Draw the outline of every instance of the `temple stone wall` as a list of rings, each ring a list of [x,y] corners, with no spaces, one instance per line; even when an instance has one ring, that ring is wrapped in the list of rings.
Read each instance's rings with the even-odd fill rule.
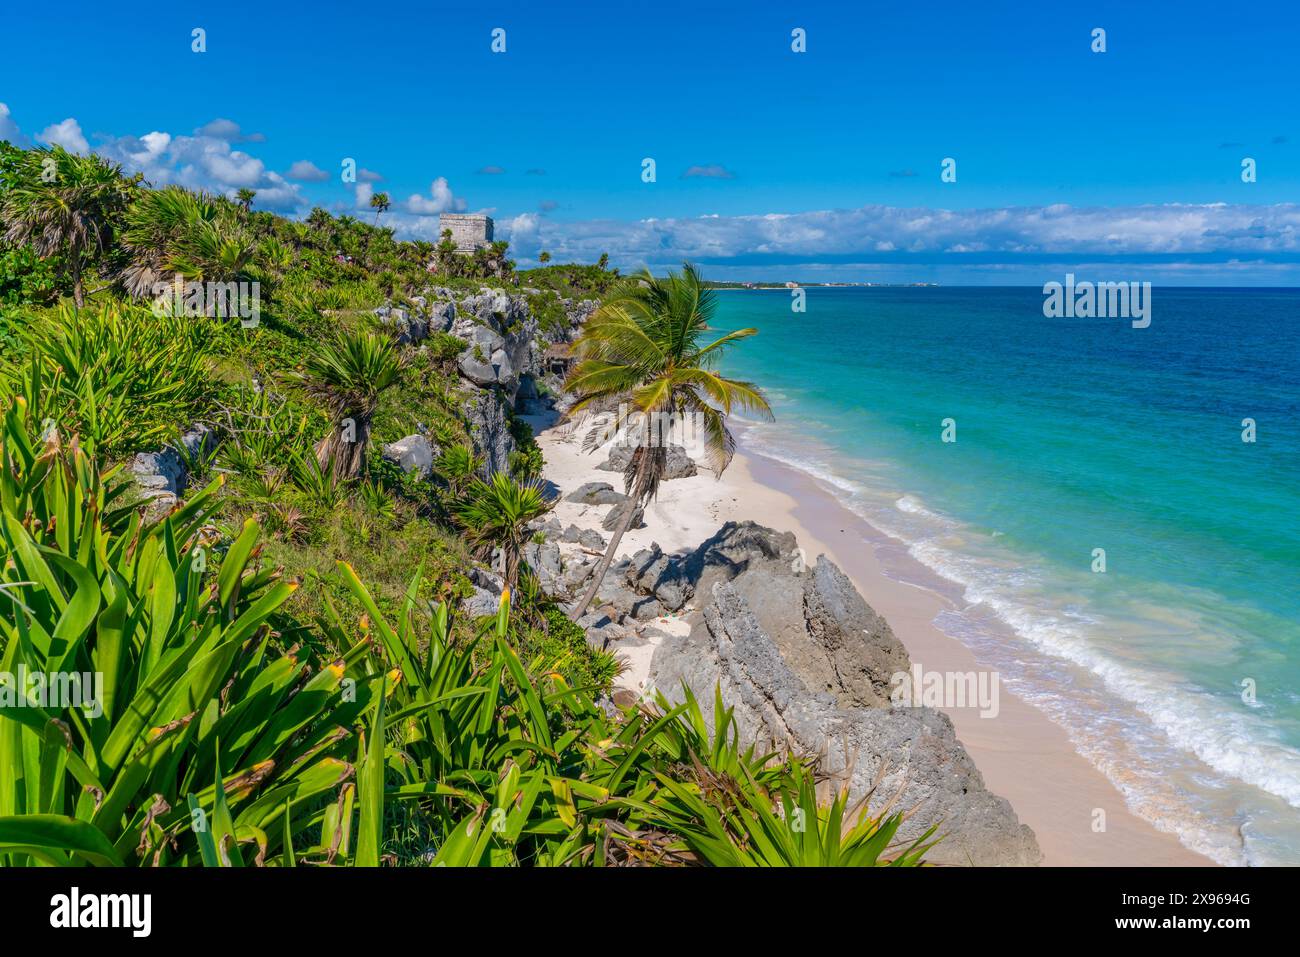
[[[493,220],[489,216],[478,214],[462,214],[442,213],[440,217],[439,235],[449,229],[458,252],[464,254],[471,254],[477,249],[490,245],[493,241]]]

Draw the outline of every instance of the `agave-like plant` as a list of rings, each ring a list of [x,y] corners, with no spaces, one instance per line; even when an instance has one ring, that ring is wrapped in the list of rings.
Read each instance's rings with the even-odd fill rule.
[[[549,512],[554,506],[554,500],[547,496],[545,488],[539,481],[520,481],[503,472],[496,472],[489,480],[474,479],[453,509],[454,516],[465,531],[470,542],[485,549],[495,545],[502,550],[504,579],[512,589],[517,582],[522,549],[531,536],[529,525]]]
[[[91,259],[102,255],[111,245],[115,231],[133,192],[132,183],[123,178],[121,168],[92,155],[81,157],[56,146],[28,151],[18,163],[14,182],[9,184],[0,214],[8,241],[17,244],[30,244],[42,259],[61,254],[67,262],[73,284],[75,305],[79,308],[85,305],[84,269]]]
[[[371,424],[381,393],[398,382],[404,364],[393,339],[368,331],[344,334],[333,341],[319,345],[306,362],[305,376],[309,391],[326,403],[332,422],[331,432],[315,447],[318,461],[341,479],[352,479],[361,473],[370,436]]]
[[[108,462],[121,454],[156,446],[174,437],[178,423],[187,424],[208,410],[210,353],[202,331],[186,320],[168,316],[156,317],[143,307],[109,305],[79,313],[65,307],[28,326],[29,361],[9,374],[9,382],[0,384],[0,392],[27,395],[37,415],[80,435],[86,449]]]
[[[675,837],[668,848],[713,866],[854,866],[918,866],[935,842],[936,825],[909,842],[896,844],[894,839],[906,815],[887,806],[875,814],[869,812],[870,791],[850,809],[848,790],[837,791],[828,803],[819,800],[816,773],[805,760],[794,754],[775,764],[772,755],[756,756],[752,749],[742,751],[732,709],[725,706],[719,691],[715,691],[714,728],[710,731],[690,690],[685,689],[686,706],[677,727],[686,753],[672,765],[676,772],[653,771],[660,787],[652,800],[648,820]],[[658,694],[659,706],[666,707],[668,701]]]
[[[449,494],[454,498],[459,498],[480,469],[482,463],[469,445],[462,443],[455,443],[443,449],[435,466],[436,471],[446,484]]]
[[[258,528],[249,521],[220,556],[209,521],[219,480],[154,524],[122,502],[122,490],[77,443],[56,430],[40,436],[27,401],[19,396],[5,413],[0,441],[0,673],[41,677],[4,688],[0,716],[0,865],[263,863],[294,841],[322,862],[338,851],[314,838],[329,831],[327,807],[354,787],[353,729],[378,707],[363,643],[332,661],[314,662],[309,654],[275,652],[273,621],[296,587],[256,561]]]

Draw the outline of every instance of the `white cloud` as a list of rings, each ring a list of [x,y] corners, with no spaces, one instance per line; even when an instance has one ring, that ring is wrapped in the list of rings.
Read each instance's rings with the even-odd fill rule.
[[[534,256],[541,248],[539,230],[541,217],[534,213],[524,213],[497,224],[501,237],[510,243],[512,253],[517,256]]]
[[[1016,207],[958,210],[877,206],[796,213],[613,221],[557,222],[543,218],[536,229],[541,243],[559,259],[590,260],[607,250],[615,261],[631,265],[698,259],[775,258],[790,262],[826,260],[897,261],[901,253],[929,262],[949,262],[963,254],[1014,262],[1038,261],[1052,257],[1095,256],[1166,258],[1210,254],[1300,254],[1300,205],[1169,204],[1122,207]]]
[[[17,146],[24,147],[28,144],[27,137],[21,133],[20,129],[12,119],[9,107],[4,103],[0,101],[0,140],[6,140]]]
[[[285,175],[290,179],[312,182],[324,182],[330,175],[310,161],[305,159],[294,162]]]
[[[376,182],[381,181],[385,178],[378,173],[365,168],[361,168],[357,172],[358,179],[364,182]]]
[[[406,208],[410,213],[421,216],[435,215],[444,212],[463,211],[468,207],[464,200],[455,196],[445,177],[438,177],[431,185],[429,197],[418,194],[414,194],[407,199]]]
[[[292,213],[304,207],[307,202],[298,185],[290,182],[281,174],[268,170],[260,159],[232,147],[230,139],[203,134],[190,136],[154,131],[142,136],[103,137],[94,150],[106,159],[120,164],[129,173],[140,172],[153,187],[171,184],[233,196],[241,187],[257,190],[256,204],[263,209]]]
[[[368,183],[357,183],[354,192],[355,200],[355,204],[358,209],[369,208],[369,203],[374,191],[373,187]]]
[[[69,117],[59,123],[51,125],[37,135],[37,139],[48,144],[61,146],[69,152],[85,156],[89,151],[89,145],[77,121],[73,118]]]

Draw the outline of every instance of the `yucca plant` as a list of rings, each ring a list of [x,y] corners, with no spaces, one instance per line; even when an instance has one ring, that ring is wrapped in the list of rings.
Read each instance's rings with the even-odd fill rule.
[[[582,808],[603,804],[610,796],[606,789],[583,779],[590,743],[613,738],[606,715],[578,690],[571,689],[541,661],[522,663],[512,644],[509,596],[504,594],[496,618],[484,623],[473,637],[455,641],[448,608],[442,604],[435,608],[428,637],[416,633],[418,571],[395,624],[389,622],[349,565],[339,562],[341,579],[365,612],[363,623],[398,676],[384,721],[393,738],[385,800],[415,805],[435,836],[422,858],[433,865],[459,866],[578,863],[590,859],[593,847],[591,827]],[[341,620],[331,606],[325,628],[344,641]],[[551,690],[543,691],[532,675],[544,673]]]
[[[916,839],[898,847],[892,842],[905,817],[902,812],[870,814],[868,807],[871,791],[850,808],[847,790],[838,790],[827,804],[819,799],[814,769],[798,756],[787,756],[781,763],[773,763],[771,754],[756,758],[752,750],[741,752],[732,709],[725,707],[719,691],[714,706],[715,729],[709,734],[695,700],[687,688],[687,707],[677,729],[687,752],[671,764],[672,774],[656,768],[654,775],[660,786],[647,819],[678,838],[668,846],[673,850],[689,852],[700,862],[715,866],[917,866],[934,842],[935,826]]]
[[[375,703],[362,644],[331,662],[317,663],[299,653],[277,654],[273,645],[275,617],[296,587],[256,561],[258,529],[251,521],[231,541],[216,541],[207,520],[216,500],[217,481],[156,523],[145,523],[138,510],[122,507],[121,491],[76,442],[53,430],[42,439],[25,398],[17,398],[4,416],[0,453],[0,673],[48,676],[46,688],[82,689],[68,675],[88,675],[94,693],[56,697],[10,686],[0,709],[0,864],[170,864],[263,862],[295,834],[309,834],[303,845],[314,847],[332,801],[356,774],[349,752],[352,729]]]
[[[464,529],[469,542],[485,550],[497,545],[502,550],[503,572],[507,586],[514,588],[518,578],[522,549],[531,537],[529,525],[549,512],[554,506],[554,500],[548,497],[543,485],[537,481],[522,482],[499,471],[486,481],[474,479],[453,509],[456,520]]]
[[[362,473],[372,422],[381,393],[397,383],[404,364],[392,339],[367,331],[344,334],[333,341],[319,345],[307,360],[305,374],[309,391],[325,402],[332,420],[332,430],[316,447],[318,462],[341,479],[351,479]]]
[[[342,481],[334,471],[321,465],[315,454],[308,450],[296,453],[293,457],[290,473],[293,484],[311,505],[328,512],[338,509],[347,500],[347,491]]]
[[[305,412],[296,411],[283,396],[266,387],[257,392],[245,386],[234,391],[234,400],[222,405],[214,415],[224,436],[216,457],[217,468],[241,475],[262,473],[269,468],[289,469],[297,452],[307,444],[307,433],[312,424],[311,417]]]

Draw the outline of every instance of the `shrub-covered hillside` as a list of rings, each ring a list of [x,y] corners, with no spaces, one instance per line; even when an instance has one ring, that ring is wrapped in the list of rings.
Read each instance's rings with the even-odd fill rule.
[[[720,702],[712,731],[692,699],[673,709],[662,699],[619,710],[605,697],[618,668],[538,587],[524,552],[551,503],[540,477],[543,459],[519,409],[560,388],[541,362],[548,344],[570,341],[598,301],[622,281],[604,263],[516,272],[503,243],[464,258],[444,243],[397,242],[391,230],[316,209],[301,223],[256,210],[255,194],[231,199],[147,185],[92,156],[0,148],[0,865],[465,865],[915,863],[926,845],[890,846],[898,816],[845,823],[845,799],[820,800],[812,766],[743,750]],[[506,587],[489,608],[481,603],[486,579]]]

